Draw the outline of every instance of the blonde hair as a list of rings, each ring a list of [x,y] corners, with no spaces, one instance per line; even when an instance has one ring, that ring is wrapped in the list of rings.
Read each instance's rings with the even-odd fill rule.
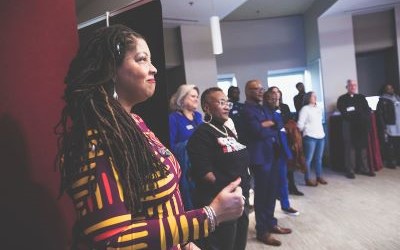
[[[199,90],[197,86],[192,84],[182,84],[172,96],[170,100],[170,107],[171,111],[174,111],[183,110],[183,101],[187,95],[188,95],[191,90],[196,90],[199,95]]]

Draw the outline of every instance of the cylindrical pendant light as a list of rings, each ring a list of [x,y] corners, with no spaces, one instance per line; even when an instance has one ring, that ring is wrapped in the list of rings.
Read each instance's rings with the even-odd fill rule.
[[[109,27],[109,20],[110,12],[108,11],[106,11],[106,27]]]
[[[211,35],[212,38],[213,52],[215,55],[222,54],[223,52],[221,34],[220,25],[220,21],[218,16],[212,16],[211,18],[210,16]]]

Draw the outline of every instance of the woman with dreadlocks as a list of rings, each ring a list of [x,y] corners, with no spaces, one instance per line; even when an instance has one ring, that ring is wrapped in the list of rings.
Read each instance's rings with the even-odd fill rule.
[[[72,62],[65,80],[66,86],[64,97],[66,104],[58,127],[59,139],[59,150],[57,161],[62,176],[61,191],[70,194],[77,212],[77,221],[74,229],[76,241],[95,249],[198,249],[191,241],[208,236],[220,222],[228,221],[239,217],[244,209],[239,178],[223,189],[209,205],[197,210],[184,211],[178,187],[180,175],[179,165],[174,157],[160,142],[138,115],[131,113],[133,106],[151,97],[155,90],[155,75],[157,71],[151,62],[151,55],[147,44],[143,37],[123,25],[115,25],[97,30],[85,47],[81,47]]]

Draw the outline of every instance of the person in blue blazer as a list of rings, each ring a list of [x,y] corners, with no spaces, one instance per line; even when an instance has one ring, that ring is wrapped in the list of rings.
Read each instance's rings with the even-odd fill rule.
[[[278,121],[275,110],[266,109],[262,105],[264,90],[260,80],[251,80],[246,83],[245,91],[246,95],[246,101],[242,112],[244,125],[242,142],[247,146],[249,152],[251,168],[254,176],[255,186],[254,208],[255,212],[257,239],[267,245],[279,246],[282,243],[271,235],[274,233],[281,234],[286,234],[291,233],[291,229],[278,226],[277,220],[274,216],[276,198],[279,190],[279,160],[280,150],[279,127],[283,126],[282,121]]]
[[[289,193],[287,173],[288,172],[287,161],[293,158],[290,148],[288,144],[286,133],[284,126],[284,121],[280,108],[279,110],[280,96],[279,89],[276,87],[271,87],[264,93],[263,100],[263,104],[265,109],[270,110],[273,114],[276,121],[276,128],[280,130],[278,134],[279,138],[280,151],[279,158],[279,192],[277,196],[280,201],[281,208],[283,212],[289,215],[296,216],[300,214],[297,210],[291,207],[289,199]]]

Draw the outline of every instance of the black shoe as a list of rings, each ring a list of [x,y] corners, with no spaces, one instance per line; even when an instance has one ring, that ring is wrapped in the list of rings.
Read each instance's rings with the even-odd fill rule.
[[[389,163],[385,165],[385,167],[391,169],[395,169],[396,167],[397,166],[393,163]]]
[[[348,173],[347,172],[346,177],[350,179],[355,179],[355,177],[354,173]]]
[[[375,172],[363,172],[359,174],[372,177],[376,176]]]
[[[295,190],[291,190],[290,189],[289,194],[294,195],[300,196],[304,196],[304,193],[296,189]]]

